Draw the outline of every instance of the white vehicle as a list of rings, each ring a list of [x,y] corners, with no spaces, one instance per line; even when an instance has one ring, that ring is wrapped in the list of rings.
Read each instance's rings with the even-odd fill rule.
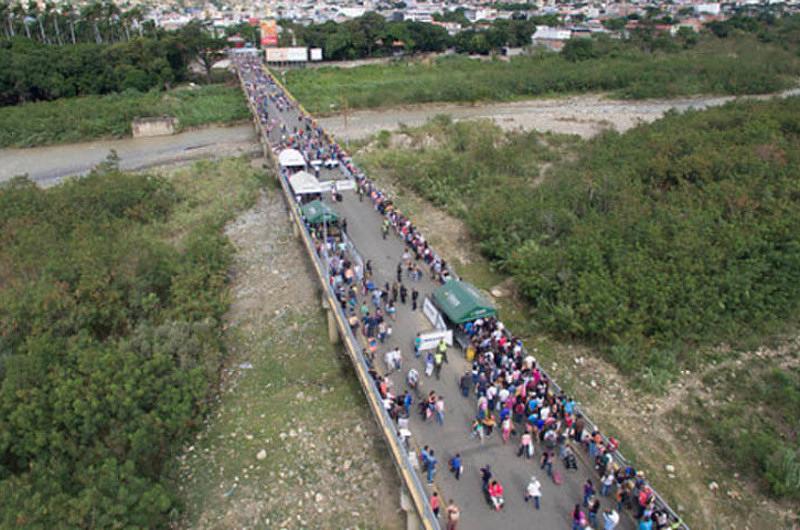
[[[329,158],[331,159],[326,159],[324,162],[324,166],[329,169],[332,169],[338,167],[339,163],[337,159]]]

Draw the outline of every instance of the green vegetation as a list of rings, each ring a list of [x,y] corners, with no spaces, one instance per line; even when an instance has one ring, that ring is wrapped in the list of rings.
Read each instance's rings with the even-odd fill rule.
[[[502,132],[487,124],[435,122],[415,135],[431,135],[430,148],[376,150],[365,156],[366,167],[392,172],[398,182],[464,218],[485,253],[514,278],[530,302],[539,328],[599,345],[617,367],[655,389],[683,368],[702,361],[695,347],[762,336],[796,323],[800,296],[800,241],[794,227],[800,223],[798,165],[800,161],[800,97],[763,102],[743,102],[701,112],[671,113],[657,122],[619,134],[609,133],[570,149],[558,137]],[[562,165],[539,185],[537,161],[578,159]]]
[[[22,147],[73,142],[106,137],[122,137],[131,135],[131,122],[133,118],[170,115],[180,119],[180,127],[186,128],[211,123],[227,123],[249,118],[249,110],[239,86],[205,85],[192,88],[182,88],[163,93],[154,91],[146,93],[131,91],[120,94],[72,98],[0,108],[0,147]]]
[[[800,70],[800,60],[795,54],[757,41],[754,37],[743,36],[737,39],[707,39],[691,49],[672,52],[647,52],[609,42],[589,41],[590,50],[579,50],[565,56],[547,53],[504,61],[477,61],[462,57],[443,58],[430,65],[419,62],[401,62],[385,65],[372,65],[349,69],[329,68],[291,71],[287,76],[288,87],[309,111],[319,113],[330,112],[330,104],[341,105],[341,95],[346,93],[348,107],[363,108],[440,101],[465,102],[503,100],[552,94],[611,91],[615,96],[634,99],[708,93],[729,94],[770,93],[792,86]]]
[[[66,97],[113,93],[130,89],[144,91],[154,88],[168,88],[175,83],[191,79],[188,67],[195,59],[205,68],[205,81],[210,82],[211,67],[220,56],[220,50],[224,42],[209,35],[200,24],[192,23],[175,32],[161,34],[156,37],[138,37],[112,44],[84,43],[55,46],[20,37],[0,41],[0,106]]]
[[[164,467],[175,450],[196,427],[217,384],[223,351],[221,317],[228,308],[227,275],[232,249],[220,230],[226,219],[255,200],[261,183],[246,160],[198,164],[186,180],[120,173],[111,161],[87,177],[45,191],[20,178],[0,189],[0,441],[0,527],[166,527],[179,504],[173,487],[163,481]],[[216,188],[211,194],[190,193],[200,181]]]
[[[752,358],[745,367],[729,368],[715,371],[705,377],[703,383],[715,389],[714,393],[695,396],[688,413],[695,423],[711,440],[719,455],[738,470],[758,478],[758,485],[774,496],[800,500],[800,441],[798,435],[800,424],[800,372],[797,367],[779,368],[767,361]]]

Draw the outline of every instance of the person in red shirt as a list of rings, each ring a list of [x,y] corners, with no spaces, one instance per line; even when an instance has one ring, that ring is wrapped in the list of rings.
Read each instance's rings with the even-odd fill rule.
[[[440,499],[437,492],[434,491],[430,499],[431,508],[435,516],[438,518],[439,516],[441,505]]]
[[[498,511],[502,508],[504,504],[504,500],[503,495],[504,491],[503,488],[499,482],[493,479],[489,486],[489,494],[493,504],[496,511]]]

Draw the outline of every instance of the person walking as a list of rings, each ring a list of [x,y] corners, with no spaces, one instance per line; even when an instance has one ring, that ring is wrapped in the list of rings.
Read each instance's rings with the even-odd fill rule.
[[[397,268],[397,283],[403,284],[402,283],[402,263],[398,263]]]
[[[489,486],[489,493],[492,503],[496,512],[503,508],[504,504],[504,490],[501,484],[496,480],[492,480]]]
[[[544,451],[542,456],[540,469],[545,470],[548,476],[548,477],[552,477],[552,469],[553,455],[548,451]]]
[[[438,396],[434,405],[435,409],[436,420],[439,425],[443,425],[444,419],[445,405],[444,400],[442,396]]]
[[[619,515],[617,511],[613,509],[606,509],[603,513],[603,519],[604,523],[603,530],[615,530],[616,527],[619,521]]]
[[[460,510],[457,506],[452,499],[450,499],[446,508],[447,520],[447,525],[446,530],[457,530],[458,522],[460,518]]]
[[[403,305],[407,304],[406,303],[406,299],[408,294],[408,291],[405,285],[401,285],[400,290],[400,300]]]
[[[588,521],[586,517],[579,504],[576,504],[573,510],[572,515],[572,530],[584,530]]]
[[[587,479],[583,486],[583,507],[588,507],[590,498],[595,494],[594,486],[591,479]]]
[[[508,443],[511,433],[512,428],[512,424],[510,415],[501,421],[501,427],[502,439],[504,444]]]
[[[463,467],[460,453],[456,453],[456,454],[450,461],[450,470],[454,475],[456,480],[460,480],[460,477],[463,471]]]
[[[484,441],[484,435],[485,435],[482,421],[478,419],[474,419],[472,423],[471,428],[470,438],[475,438],[475,437],[479,438],[481,445]]]
[[[434,491],[430,499],[430,505],[432,510],[434,514],[438,519],[440,511],[441,505],[440,499],[438,495],[438,492]]]
[[[434,355],[434,370],[436,378],[440,379],[441,370],[444,363],[448,362],[447,357],[447,345],[445,341],[441,340],[438,345],[436,352]]]
[[[421,333],[417,333],[414,340],[414,349],[415,357],[418,358],[420,357],[420,350],[422,343]]]
[[[518,452],[518,457],[524,456],[530,459],[533,453],[532,448],[532,436],[530,432],[526,430],[521,436],[520,445]]]
[[[419,294],[419,292],[415,289],[417,288],[412,288],[411,298],[412,300],[412,311],[416,311],[417,309],[417,305]]]
[[[535,474],[531,479],[526,488],[525,500],[527,503],[530,499],[534,499],[534,505],[536,510],[540,509],[541,488],[541,484]]]
[[[433,478],[435,474],[438,461],[435,456],[435,451],[431,448],[428,454],[427,477],[427,481],[429,485],[433,485]]]
[[[595,498],[590,501],[588,513],[589,523],[592,528],[593,529],[597,528],[597,518],[601,505],[600,500]]]
[[[601,496],[606,497],[608,496],[611,488],[615,481],[614,471],[609,467],[604,475],[601,480],[601,490],[600,492]]]

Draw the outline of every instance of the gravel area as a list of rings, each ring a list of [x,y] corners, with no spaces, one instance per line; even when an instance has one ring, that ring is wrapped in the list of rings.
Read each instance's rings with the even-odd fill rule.
[[[652,122],[671,109],[682,111],[692,108],[697,109],[720,105],[737,98],[731,97],[701,97],[665,100],[647,100],[635,101],[607,99],[601,95],[581,95],[551,99],[538,99],[501,103],[482,103],[474,105],[436,104],[369,110],[359,110],[348,113],[346,127],[344,115],[337,115],[321,119],[321,126],[331,132],[339,139],[350,140],[360,139],[377,133],[383,129],[394,130],[402,124],[413,126],[421,125],[437,114],[448,114],[457,120],[483,118],[493,119],[502,127],[508,129],[518,128],[580,135],[587,138],[612,128],[622,132],[643,122]],[[781,96],[798,95],[800,88],[781,93]]]

